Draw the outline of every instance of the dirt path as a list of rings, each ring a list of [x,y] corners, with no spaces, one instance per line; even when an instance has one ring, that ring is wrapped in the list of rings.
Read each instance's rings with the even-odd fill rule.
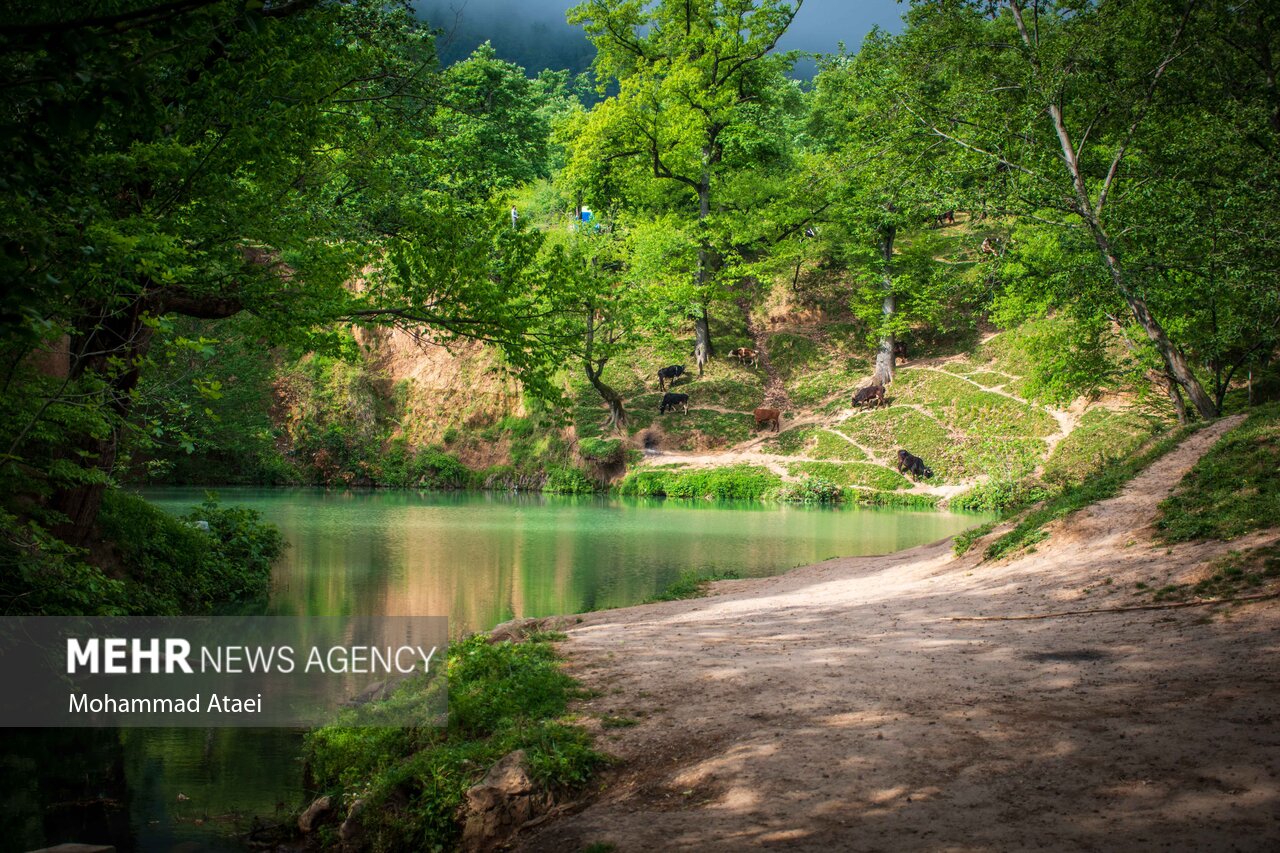
[[[1183,580],[1226,550],[1280,539],[1279,529],[1230,543],[1156,546],[1146,530],[1158,502],[1231,422],[1208,427],[1134,481],[1122,494],[1072,519],[1035,553],[1008,562],[978,565],[974,556],[957,560],[945,542],[884,557],[835,559],[768,579],[718,583],[714,597],[592,614],[568,629],[567,653],[573,673],[599,694],[582,712],[637,720],[636,726],[600,731],[600,743],[621,760],[581,810],[542,826],[521,840],[524,851],[577,851],[593,843],[612,843],[617,851],[782,849],[786,850],[1280,850],[1280,673],[1280,604],[1108,614],[1017,622],[953,622],[960,615],[1013,615],[1139,603],[1133,584]]]

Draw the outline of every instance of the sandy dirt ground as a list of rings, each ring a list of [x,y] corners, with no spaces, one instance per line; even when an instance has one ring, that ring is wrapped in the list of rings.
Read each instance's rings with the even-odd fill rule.
[[[1275,542],[1280,529],[1235,541],[1166,548],[1151,538],[1156,506],[1191,465],[1235,420],[1202,430],[1139,477],[1120,496],[1069,518],[1036,552],[1005,562],[978,564],[976,555],[954,558],[948,541],[884,557],[835,559],[767,579],[719,583],[708,598],[595,613],[568,627],[563,649],[573,674],[598,693],[579,708],[594,721],[607,714],[637,724],[599,729],[599,743],[619,760],[584,801],[519,837],[518,849],[567,853],[603,843],[618,851],[775,849],[815,851],[994,850],[1280,850],[1280,601],[1015,621],[955,621],[960,616],[1011,616],[1150,603],[1134,586],[1195,579],[1226,550]]]

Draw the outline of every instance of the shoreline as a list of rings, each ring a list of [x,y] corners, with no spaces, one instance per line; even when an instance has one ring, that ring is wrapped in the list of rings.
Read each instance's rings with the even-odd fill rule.
[[[620,759],[569,814],[517,839],[517,850],[548,851],[611,843],[617,851],[656,849],[732,850],[780,845],[792,850],[963,849],[1155,849],[1169,844],[1208,849],[1229,839],[1242,849],[1273,849],[1280,841],[1280,746],[1268,726],[1280,688],[1272,663],[1280,635],[1280,603],[1111,613],[1032,621],[958,621],[957,615],[1009,616],[1137,603],[1136,582],[1184,580],[1227,551],[1280,541],[1280,529],[1264,530],[1230,542],[1158,543],[1148,527],[1159,502],[1232,422],[1219,422],[1186,440],[1113,497],[1052,526],[1052,536],[1030,553],[979,565],[979,548],[956,558],[945,540],[880,557],[836,558],[768,578],[716,582],[708,597],[589,613],[560,627],[568,671],[595,696],[580,707],[601,748]],[[603,718],[629,721],[625,727],[603,727]]]

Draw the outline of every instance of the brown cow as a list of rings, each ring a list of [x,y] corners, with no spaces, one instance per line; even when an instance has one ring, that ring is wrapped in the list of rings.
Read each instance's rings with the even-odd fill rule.
[[[781,413],[778,409],[772,408],[758,408],[754,410],[754,414],[757,430],[768,427],[771,423],[775,432],[779,431],[780,427],[780,419]]]
[[[746,347],[739,347],[728,352],[729,356],[737,359],[742,363],[754,366],[756,362],[758,353],[754,350]]]
[[[877,406],[884,405],[886,401],[884,385],[874,384],[859,390],[853,395],[852,404],[855,408],[867,404]]]

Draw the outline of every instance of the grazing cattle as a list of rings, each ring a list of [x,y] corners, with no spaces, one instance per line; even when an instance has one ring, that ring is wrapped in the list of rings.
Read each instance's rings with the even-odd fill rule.
[[[949,210],[933,218],[938,225],[951,224],[955,224],[955,210]]]
[[[804,236],[811,239],[816,239],[817,236],[817,232],[815,228],[811,226],[804,228]]]
[[[729,356],[738,359],[741,363],[753,365],[756,363],[757,355],[757,351],[746,347],[739,347],[729,351]]]
[[[781,413],[778,409],[770,408],[758,408],[754,410],[754,416],[757,430],[768,427],[771,423],[775,432],[779,431],[780,427],[780,419]]]
[[[893,348],[893,355],[896,361],[897,359],[908,360],[908,350],[904,341],[895,341]]]
[[[902,473],[910,473],[915,479],[928,479],[934,475],[932,469],[926,466],[922,459],[903,449],[898,449],[898,457],[897,470]]]
[[[856,392],[851,400],[854,407],[860,407],[865,404],[869,404],[877,406],[885,404],[885,389],[883,385],[873,384]]]
[[[685,372],[685,365],[673,365],[660,369],[657,373],[661,391],[666,389],[665,381],[670,380],[674,385],[674,380]]]
[[[689,396],[686,394],[669,392],[664,394],[659,410],[659,414],[665,414],[668,410],[673,411],[680,406],[687,415]]]

